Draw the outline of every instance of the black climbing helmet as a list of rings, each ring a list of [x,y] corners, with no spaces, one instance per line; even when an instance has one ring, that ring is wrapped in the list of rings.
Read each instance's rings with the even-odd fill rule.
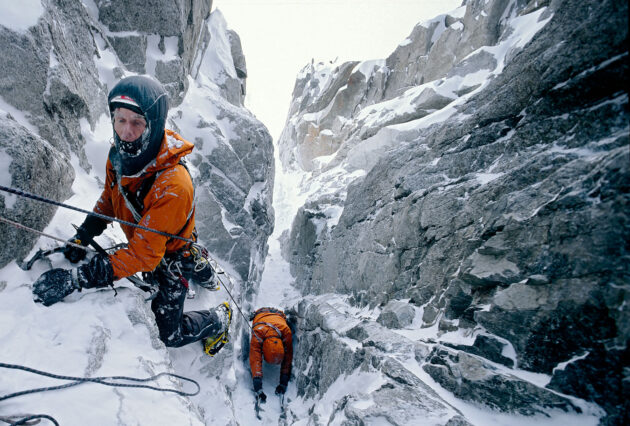
[[[133,142],[122,142],[114,130],[114,145],[110,151],[109,156],[110,160],[119,173],[124,176],[136,175],[146,167],[158,154],[162,143],[168,110],[168,96],[161,84],[153,78],[146,76],[132,76],[121,79],[111,90],[108,97],[109,110],[112,117],[115,109],[120,107],[129,109],[145,117],[147,127],[141,136]]]

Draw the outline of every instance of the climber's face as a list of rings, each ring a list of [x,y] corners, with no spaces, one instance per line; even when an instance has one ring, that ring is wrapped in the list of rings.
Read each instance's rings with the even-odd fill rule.
[[[125,142],[132,142],[137,140],[143,133],[146,127],[146,122],[143,116],[135,112],[125,108],[117,108],[114,113],[114,129],[120,139]]]

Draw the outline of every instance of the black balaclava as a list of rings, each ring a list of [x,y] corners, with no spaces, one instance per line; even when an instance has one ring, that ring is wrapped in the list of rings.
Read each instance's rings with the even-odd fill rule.
[[[108,96],[109,109],[112,116],[115,109],[122,106],[144,116],[147,124],[145,131],[135,142],[122,142],[114,130],[115,145],[110,149],[109,158],[119,175],[126,176],[132,176],[137,174],[145,168],[158,154],[162,143],[168,110],[168,96],[160,83],[148,76],[131,76],[121,80],[113,87]]]

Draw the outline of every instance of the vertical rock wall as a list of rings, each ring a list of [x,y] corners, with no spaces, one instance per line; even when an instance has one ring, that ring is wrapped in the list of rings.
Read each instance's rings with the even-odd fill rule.
[[[484,381],[499,380],[503,387],[542,401],[548,398],[534,395],[539,391],[492,372],[486,360],[551,376],[548,388],[598,403],[607,413],[603,423],[621,425],[627,358],[630,223],[628,217],[630,159],[627,92],[624,86],[628,70],[627,3],[619,1],[567,2],[470,1],[462,8],[418,26],[385,62],[347,63],[333,67],[308,65],[297,80],[291,112],[280,143],[284,167],[304,171],[310,185],[325,188],[311,196],[296,216],[284,250],[302,294],[341,294],[350,306],[381,310],[380,322],[393,329],[411,321],[399,305],[406,302],[415,313],[415,324],[435,328],[436,336],[428,353],[416,357],[418,363],[433,379],[462,399],[472,398],[460,376],[468,369],[483,372]],[[502,411],[534,414],[525,399],[510,405],[490,388],[484,403]],[[452,332],[478,337],[473,343],[446,347],[439,337]],[[365,344],[372,336],[342,333]]]

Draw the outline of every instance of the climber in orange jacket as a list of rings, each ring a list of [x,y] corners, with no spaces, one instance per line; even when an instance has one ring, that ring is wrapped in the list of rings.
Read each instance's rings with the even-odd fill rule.
[[[266,396],[262,390],[262,380],[263,376],[262,367],[263,358],[269,364],[281,364],[279,384],[274,392],[278,395],[285,394],[291,374],[293,351],[292,333],[283,311],[273,308],[265,307],[259,309],[252,314],[253,323],[250,344],[249,359],[254,389],[257,399],[263,404],[266,400]]]
[[[195,241],[194,189],[192,179],[182,158],[192,152],[194,145],[165,127],[168,109],[168,96],[161,84],[152,78],[145,76],[132,76],[120,80],[109,93],[108,101],[112,122],[114,141],[108,155],[104,189],[93,210],[98,214],[116,218],[158,231]],[[193,276],[193,269],[199,277],[190,241],[173,238],[136,227],[121,225],[128,240],[128,246],[111,254],[100,253],[92,257],[89,262],[71,270],[58,268],[45,272],[33,285],[35,300],[47,306],[58,302],[73,291],[88,288],[111,286],[114,281],[142,272],[145,281],[156,286],[159,290],[151,305],[162,340],[167,346],[176,347],[204,339],[208,354],[208,341],[215,343],[217,337],[226,334],[231,318],[231,310],[227,302],[213,309],[190,312],[183,311],[189,281]],[[107,227],[109,221],[90,214],[71,239],[75,246],[67,245],[63,253],[73,264],[86,258],[86,251],[76,245],[86,246]],[[206,262],[208,280],[213,279],[211,266]],[[202,280],[199,285],[212,287]]]

